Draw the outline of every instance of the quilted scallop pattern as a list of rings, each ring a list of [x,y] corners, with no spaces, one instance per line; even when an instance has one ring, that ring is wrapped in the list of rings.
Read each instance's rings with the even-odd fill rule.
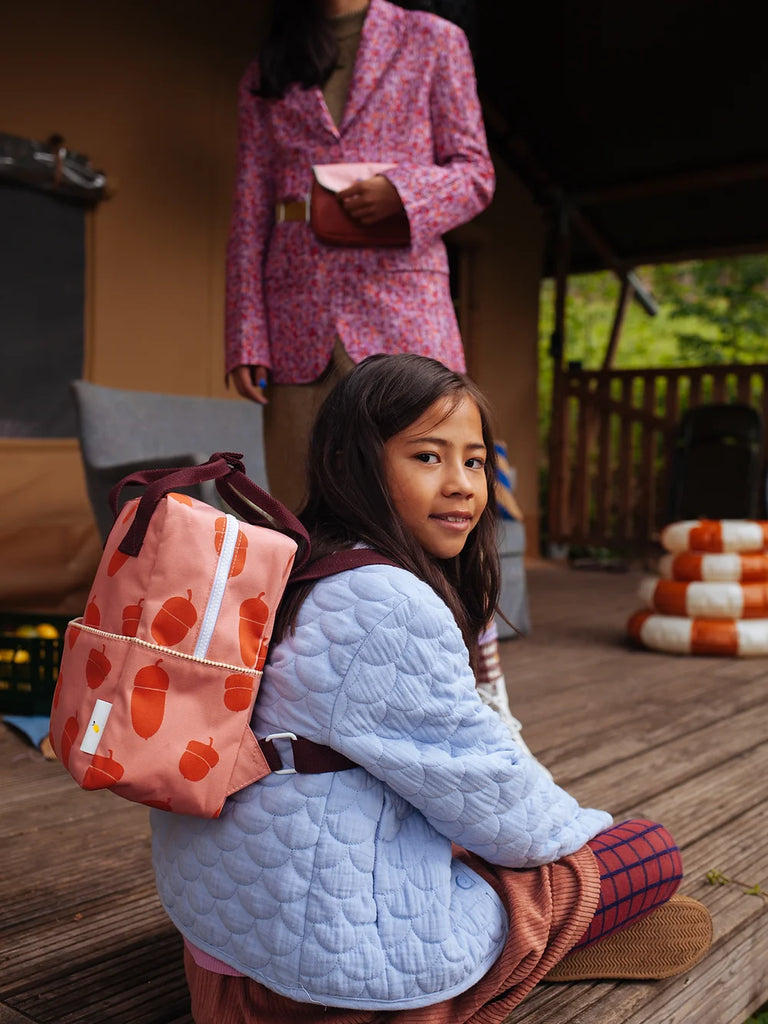
[[[220,819],[204,820],[153,811],[153,855],[160,896],[171,918],[191,943],[293,1000],[385,1010],[421,1006],[466,990],[488,970],[504,943],[509,925],[497,896],[483,880],[451,857],[451,840],[495,863],[516,867],[536,866],[575,851],[612,820],[605,812],[582,808],[550,779],[535,761],[522,754],[494,714],[477,697],[462,638],[447,608],[428,587],[403,570],[371,565],[317,583],[301,610],[297,631],[276,647],[265,670],[252,724],[257,735],[289,730],[342,751],[362,767],[324,775],[273,775],[229,798]]]

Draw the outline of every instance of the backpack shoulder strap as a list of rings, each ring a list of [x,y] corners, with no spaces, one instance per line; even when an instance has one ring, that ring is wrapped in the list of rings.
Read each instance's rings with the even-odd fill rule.
[[[317,560],[308,567],[291,575],[290,583],[312,581],[365,565],[378,564],[397,566],[396,562],[390,558],[370,548],[354,548],[335,552]]]

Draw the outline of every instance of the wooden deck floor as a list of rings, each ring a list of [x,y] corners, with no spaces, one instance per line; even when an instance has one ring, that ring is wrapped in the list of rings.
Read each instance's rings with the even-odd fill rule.
[[[768,884],[768,661],[672,657],[631,648],[623,639],[623,622],[636,605],[637,575],[579,571],[539,564],[528,572],[534,634],[503,644],[502,656],[514,712],[523,720],[527,742],[565,787],[584,803],[609,809],[617,819],[636,814],[664,821],[682,846],[686,875],[681,891],[705,901],[714,916],[716,942],[708,957],[684,977],[656,983],[540,985],[510,1016],[507,1024],[739,1024],[768,997],[768,902],[734,885],[711,887],[705,877],[712,868],[751,885]],[[147,812],[107,794],[83,794],[55,762],[47,762],[9,730],[0,727],[0,1024],[191,1024],[180,963],[180,943],[157,904],[149,864]]]

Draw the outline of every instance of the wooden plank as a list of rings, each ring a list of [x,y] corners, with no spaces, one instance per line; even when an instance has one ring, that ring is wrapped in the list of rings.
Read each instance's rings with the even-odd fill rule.
[[[702,900],[713,914],[716,942],[706,958],[684,977],[651,983],[540,984],[509,1017],[507,1024],[739,1024],[768,998],[768,909],[761,897],[746,895],[742,885],[710,886],[707,871],[768,888],[768,850],[762,839],[768,830],[768,659],[698,658],[662,655],[627,643],[624,622],[636,605],[640,573],[579,572],[542,563],[527,571],[533,627],[531,636],[503,642],[500,650],[513,710],[524,723],[524,736],[571,792],[585,804],[608,808],[618,818],[637,813],[665,822],[682,847],[685,872],[682,891]],[[151,872],[147,812],[107,793],[82,793],[57,764],[45,761],[10,732],[0,728],[0,835],[5,859],[0,888],[5,923],[0,936],[0,1024],[191,1024],[178,935],[157,901]]]

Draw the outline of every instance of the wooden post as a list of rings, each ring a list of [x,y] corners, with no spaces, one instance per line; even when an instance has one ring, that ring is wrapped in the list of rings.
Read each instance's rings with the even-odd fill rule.
[[[567,418],[567,393],[564,366],[568,269],[570,260],[570,243],[568,214],[564,203],[560,206],[557,242],[554,307],[554,324],[550,346],[550,355],[552,359],[552,395],[549,452],[548,534],[550,542],[559,542],[566,534],[568,457],[567,440],[568,425]]]

